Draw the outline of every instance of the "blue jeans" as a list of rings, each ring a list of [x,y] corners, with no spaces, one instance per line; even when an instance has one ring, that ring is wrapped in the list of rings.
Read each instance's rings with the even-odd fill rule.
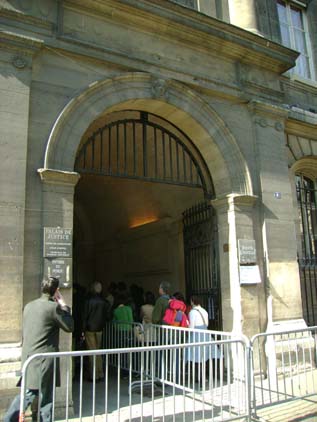
[[[20,400],[21,396],[19,393],[13,400],[7,412],[4,417],[4,422],[18,422],[19,420],[20,404]],[[41,422],[51,422],[52,416],[52,404],[51,399],[43,397],[41,401],[40,418]],[[39,391],[37,390],[26,390],[24,404],[24,411],[30,406],[36,397],[38,397]]]

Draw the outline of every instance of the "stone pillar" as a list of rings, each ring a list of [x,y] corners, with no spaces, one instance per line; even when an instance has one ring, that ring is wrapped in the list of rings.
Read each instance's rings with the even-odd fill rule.
[[[268,295],[272,297],[268,302],[268,307],[272,302],[272,309],[268,309],[268,315],[272,315],[273,322],[281,320],[294,320],[302,318],[302,309],[299,274],[297,260],[297,247],[295,227],[295,212],[292,197],[292,188],[290,184],[285,146],[284,122],[286,115],[285,111],[277,107],[261,103],[251,102],[250,109],[253,117],[256,155],[258,173],[259,195],[261,199],[261,221],[264,255],[266,262],[266,273],[268,289]]]
[[[0,82],[1,100],[0,104],[1,116],[0,122],[1,140],[0,149],[1,153],[0,182],[0,230],[1,234],[0,241],[0,273],[1,281],[0,302],[0,343],[20,342],[21,338],[21,320],[22,298],[23,268],[24,222],[26,172],[28,123],[31,77],[31,63],[25,58],[20,57],[21,64],[16,68],[14,54],[1,52],[1,64],[4,74]]]
[[[257,263],[261,269],[263,268],[262,251],[260,239],[256,235],[256,222],[257,210],[255,206],[258,197],[245,195],[231,194],[224,198],[210,201],[217,211],[218,233],[220,264],[221,294],[222,301],[223,331],[231,331],[238,336],[245,335],[250,338],[255,334],[263,331],[264,323],[266,319],[265,304],[265,287],[262,276],[262,282],[258,284],[240,285],[240,265],[238,255],[238,239],[256,240]],[[241,364],[244,354],[244,349],[238,345],[235,348],[233,345],[231,352],[231,359],[232,377],[238,380],[245,376],[244,369]]]
[[[241,286],[240,283],[238,253],[238,239],[256,240],[257,248],[257,262],[261,269],[263,265],[260,239],[256,239],[255,226],[254,221],[256,197],[233,194],[221,199],[212,200],[211,203],[217,212],[218,232],[220,263],[223,328],[226,331],[232,331],[238,334],[242,333],[249,336],[259,332],[263,325],[261,318],[265,315],[265,301],[262,299],[264,295],[264,283]]]
[[[43,231],[44,227],[54,227],[73,228],[73,206],[74,190],[80,176],[78,173],[46,169],[39,169],[38,172],[42,182],[43,199],[42,212],[42,226],[41,230]],[[57,389],[56,415],[65,416],[66,384],[66,372],[65,360],[61,358],[61,387]],[[68,351],[72,350],[72,335],[61,331],[60,340],[60,351]],[[67,304],[71,307],[72,301],[72,289],[61,289],[61,292],[64,297]],[[71,383],[70,377],[69,392],[70,407],[72,406]],[[71,361],[69,366],[71,371]]]
[[[39,169],[38,172],[42,182],[43,199],[42,212],[42,232],[45,227],[56,227],[73,228],[73,207],[74,189],[80,177],[79,173],[45,169]],[[72,293],[71,289],[64,289],[62,293],[66,300],[67,304],[71,305],[72,297]],[[61,343],[61,350],[71,350],[67,342],[64,349]]]
[[[27,37],[15,35],[7,31],[2,31],[0,62],[1,69],[0,86],[0,140],[1,165],[0,170],[0,311],[0,418],[10,402],[12,394],[17,393],[13,389],[16,385],[20,370],[21,344],[21,321],[23,302],[24,229],[26,174],[29,122],[29,108],[32,77],[32,63],[33,55],[40,49],[41,44],[35,40]]]

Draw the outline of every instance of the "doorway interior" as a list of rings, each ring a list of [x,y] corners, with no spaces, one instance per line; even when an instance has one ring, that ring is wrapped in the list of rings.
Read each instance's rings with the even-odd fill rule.
[[[79,146],[75,168],[82,176],[75,190],[74,212],[74,282],[86,288],[94,281],[100,281],[105,289],[113,282],[124,281],[128,286],[135,284],[156,294],[161,280],[170,281],[173,291],[180,291],[187,295],[194,293],[203,295],[205,304],[215,322],[213,328],[220,327],[220,295],[217,255],[216,219],[211,206],[204,202],[212,196],[212,181],[202,158],[192,142],[183,132],[164,119],[144,111],[126,110],[101,116],[87,130]]]

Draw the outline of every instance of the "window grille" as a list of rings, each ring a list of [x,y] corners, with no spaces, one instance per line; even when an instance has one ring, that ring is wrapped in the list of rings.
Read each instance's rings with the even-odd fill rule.
[[[296,188],[298,207],[300,222],[301,246],[298,259],[301,284],[301,295],[302,299],[303,315],[308,325],[312,326],[317,324],[317,205],[317,194],[316,183],[312,180],[303,176],[296,176]]]
[[[317,190],[313,181],[303,176],[297,176],[296,186],[298,206],[299,211],[301,235],[301,253],[303,257],[310,258],[317,258],[317,209],[316,204]]]

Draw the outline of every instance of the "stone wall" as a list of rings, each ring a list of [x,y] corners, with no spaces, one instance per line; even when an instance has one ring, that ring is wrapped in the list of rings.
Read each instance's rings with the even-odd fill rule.
[[[3,357],[1,376],[4,388],[12,387],[16,379],[21,337],[22,305],[38,296],[43,269],[43,226],[73,227],[74,194],[79,177],[74,171],[74,163],[79,144],[88,127],[103,114],[125,109],[139,109],[158,114],[186,133],[193,142],[212,177],[215,196],[213,200],[218,216],[219,250],[222,294],[223,324],[226,330],[244,331],[248,335],[264,330],[267,322],[267,295],[273,296],[273,319],[293,319],[301,316],[301,303],[296,255],[296,239],[293,200],[285,145],[287,133],[296,130],[315,142],[316,119],[302,110],[316,109],[316,85],[289,80],[283,73],[294,65],[297,54],[258,35],[254,0],[247,2],[249,9],[239,24],[253,33],[163,0],[148,1],[66,2],[43,1],[25,2],[17,1],[1,1],[2,22],[0,71],[1,111],[0,227],[1,231],[0,266],[1,291],[0,296],[0,353]],[[240,287],[237,239],[255,239],[262,284]],[[181,255],[179,226],[175,225],[168,233],[175,247],[171,273],[181,280]],[[309,4],[311,26],[315,21],[316,1]],[[138,274],[130,252],[126,250],[128,267]],[[62,349],[71,349],[70,336],[63,336]],[[7,358],[8,342],[13,348],[14,366]],[[147,261],[148,271],[163,264]],[[71,289],[65,292],[69,304],[72,300]],[[121,245],[129,246],[129,234]],[[146,248],[142,240],[137,248]],[[154,275],[151,283],[156,284],[158,279]],[[234,1],[237,11],[240,2]],[[99,267],[96,275],[105,270]]]

